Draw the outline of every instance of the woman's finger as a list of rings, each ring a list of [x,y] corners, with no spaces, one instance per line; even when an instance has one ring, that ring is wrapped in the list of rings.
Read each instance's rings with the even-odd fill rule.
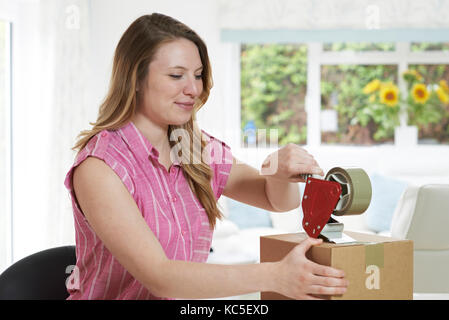
[[[305,301],[306,300],[324,300],[324,298],[317,297],[310,294],[306,295]]]
[[[309,237],[308,238],[304,240],[299,244],[297,246],[298,253],[302,255],[305,255],[308,250],[314,245],[318,245],[322,243],[322,239],[317,239]]]
[[[304,150],[298,150],[294,149],[296,150],[289,150],[286,154],[289,158],[297,160],[312,161],[314,161],[315,160],[313,156],[308,153]]]
[[[343,270],[341,270],[334,268],[318,264],[309,260],[309,263],[311,267],[311,270],[314,275],[328,277],[344,278],[345,274]]]
[[[318,166],[313,164],[289,164],[289,169],[293,174],[288,178],[300,178],[301,173],[302,174],[311,174],[324,175],[324,173],[322,169]]]
[[[311,283],[314,285],[318,285],[330,287],[345,287],[345,289],[348,285],[348,281],[344,278],[330,277],[313,275],[310,278]]]
[[[348,290],[344,287],[331,287],[316,285],[311,285],[308,290],[308,294],[327,295],[342,295]]]

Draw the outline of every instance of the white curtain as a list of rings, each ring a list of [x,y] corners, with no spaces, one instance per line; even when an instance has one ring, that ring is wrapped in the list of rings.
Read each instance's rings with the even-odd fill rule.
[[[45,0],[43,8],[42,16],[46,18],[56,17],[53,21],[49,19],[43,19],[43,33],[53,45],[49,46],[50,54],[54,54],[53,59],[49,62],[53,68],[53,88],[51,92],[51,132],[50,139],[51,156],[49,160],[51,164],[51,174],[48,183],[48,191],[47,198],[49,209],[47,217],[49,226],[52,226],[49,233],[49,245],[56,245],[60,243],[74,242],[74,230],[71,203],[63,183],[66,173],[73,161],[74,154],[71,150],[74,144],[77,134],[88,126],[89,118],[88,109],[96,108],[89,103],[89,64],[90,58],[89,51],[89,0]],[[59,11],[53,16],[53,10]]]
[[[71,204],[68,193],[63,184],[65,176],[73,161],[75,154],[72,150],[77,134],[92,121],[93,109],[99,109],[89,102],[90,57],[89,26],[89,0],[41,0],[35,2],[21,1],[20,5],[23,13],[17,24],[17,68],[16,72],[17,82],[15,95],[13,128],[14,132],[13,209],[13,257],[14,261],[37,251],[56,246],[75,243],[75,237]]]

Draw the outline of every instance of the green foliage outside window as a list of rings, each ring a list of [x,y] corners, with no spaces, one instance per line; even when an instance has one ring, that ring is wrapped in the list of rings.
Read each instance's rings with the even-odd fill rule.
[[[425,84],[430,94],[428,101],[422,104],[416,103],[412,93],[408,96],[409,105],[413,112],[409,118],[409,123],[418,126],[420,139],[433,140],[434,143],[449,143],[449,100],[448,102],[449,89],[447,85],[449,82],[449,65],[411,65],[409,70],[414,70],[419,73],[423,79],[419,82]]]
[[[434,50],[441,51],[449,51],[449,43],[411,43],[410,48],[410,50],[415,52],[422,51],[436,51]]]
[[[386,82],[396,82],[397,72],[397,66],[381,65],[340,65],[338,66],[323,66],[321,69],[322,78],[321,85],[322,109],[335,109],[338,113],[338,133],[322,133],[322,142],[327,143],[362,144],[370,144],[392,140],[394,132],[394,127],[398,124],[396,118],[390,116],[380,110],[375,110],[366,108],[366,96],[363,92],[364,86],[374,79],[380,79]],[[337,97],[336,101],[332,101],[332,95]]]
[[[302,144],[306,143],[307,119],[304,106],[307,76],[307,45],[302,45],[242,45],[241,62],[241,127],[242,131],[247,122],[252,120],[258,129],[266,129],[268,142],[270,129],[278,129],[279,145],[290,143]]]
[[[269,45],[243,45],[241,55],[241,130],[252,119],[258,129],[267,129],[267,136],[270,129],[278,129],[280,146],[287,143],[306,144],[307,118],[304,105],[307,81],[307,45],[271,44]],[[363,88],[374,79],[386,82],[398,83],[398,65],[323,65],[321,69],[321,108],[337,110],[338,120],[338,132],[322,132],[322,143],[357,144],[367,145],[378,143],[392,143],[394,138],[394,128],[399,124],[398,119],[379,109],[367,108],[367,97],[363,92]],[[419,139],[432,139],[436,143],[449,143],[449,110],[445,106],[438,116],[438,123],[419,124]],[[346,50],[359,51],[373,50],[382,51],[394,51],[394,44],[388,43],[368,44],[354,43],[338,44],[325,44],[325,51],[342,51]],[[410,69],[415,69],[426,79],[426,83],[435,83],[442,79],[449,81],[449,65],[416,66],[410,65]],[[412,43],[411,51],[448,50],[449,44]],[[411,124],[417,121],[411,118]]]
[[[345,42],[341,43],[323,43],[323,51],[394,51],[395,47],[395,43],[366,43],[368,42],[360,43],[354,43]]]

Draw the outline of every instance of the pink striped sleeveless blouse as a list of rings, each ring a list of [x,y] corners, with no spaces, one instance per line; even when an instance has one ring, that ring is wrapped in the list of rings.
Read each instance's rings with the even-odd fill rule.
[[[73,169],[90,156],[103,160],[120,178],[135,201],[146,222],[156,236],[169,259],[200,262],[206,262],[209,253],[213,232],[210,228],[206,212],[190,188],[183,174],[182,165],[174,161],[169,173],[158,161],[158,152],[131,121],[116,131],[103,131],[94,136],[78,154],[65,179],[65,185],[70,193],[73,208],[76,239],[76,267],[66,282],[70,299],[162,299],[155,296],[132,276],[114,257],[96,235],[77,204],[72,185]],[[232,165],[232,155],[228,145],[202,131],[208,142],[207,150],[210,157],[210,166],[213,172],[211,184],[216,200],[221,196],[227,181]]]

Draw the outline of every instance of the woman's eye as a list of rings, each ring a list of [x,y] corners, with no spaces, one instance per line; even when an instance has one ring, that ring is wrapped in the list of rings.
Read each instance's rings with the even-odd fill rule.
[[[182,77],[182,75],[178,75],[173,74],[169,75],[169,76],[175,79],[181,79]],[[202,80],[202,74],[198,75],[195,75],[195,79],[198,80]]]

